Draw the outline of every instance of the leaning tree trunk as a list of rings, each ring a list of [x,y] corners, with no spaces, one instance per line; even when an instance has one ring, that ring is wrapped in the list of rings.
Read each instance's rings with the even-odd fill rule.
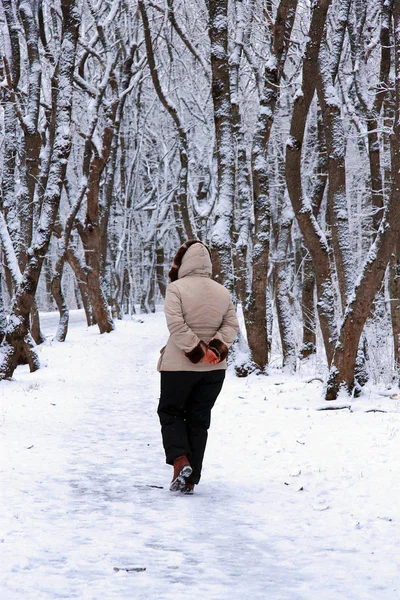
[[[79,15],[76,9],[74,0],[62,0],[63,31],[60,56],[57,75],[57,105],[55,117],[55,140],[46,189],[44,193],[42,211],[39,226],[34,239],[23,274],[22,280],[17,289],[13,300],[10,320],[6,333],[4,345],[4,359],[0,368],[0,378],[10,378],[13,374],[17,365],[20,353],[26,352],[31,372],[39,367],[39,362],[36,354],[33,350],[29,329],[29,316],[33,305],[42,265],[48,249],[53,227],[57,217],[59,206],[63,181],[71,148],[71,132],[70,127],[72,106],[73,78],[79,27]]]

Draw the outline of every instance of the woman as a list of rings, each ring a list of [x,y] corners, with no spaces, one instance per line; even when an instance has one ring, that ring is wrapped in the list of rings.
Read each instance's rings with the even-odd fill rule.
[[[161,352],[158,369],[161,373],[161,392],[158,412],[167,464],[173,465],[174,473],[170,487],[171,491],[180,491],[192,495],[194,487],[200,479],[212,408],[222,387],[227,366],[226,361],[228,350],[236,337],[239,327],[234,307],[227,290],[221,285],[211,279],[212,266],[208,247],[196,240],[190,240],[180,247],[174,259],[169,275],[171,282],[167,288],[164,310],[170,335],[166,345]]]

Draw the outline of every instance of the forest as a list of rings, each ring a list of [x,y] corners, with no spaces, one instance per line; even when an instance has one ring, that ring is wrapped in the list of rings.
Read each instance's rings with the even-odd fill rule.
[[[87,324],[112,335],[116,320],[131,317],[136,311],[151,312],[164,298],[170,264],[178,246],[188,239],[201,239],[211,250],[215,279],[227,287],[244,317],[244,327],[234,349],[236,374],[242,377],[255,370],[267,374],[274,343],[278,348],[282,367],[291,373],[312,356],[327,364],[325,398],[333,401],[342,390],[357,396],[368,379],[397,383],[400,365],[400,21],[400,0],[2,0],[0,7],[0,213],[1,268],[0,309],[0,379],[11,378],[19,363],[28,363],[32,372],[40,367],[36,346],[45,340],[40,328],[40,311],[59,311],[58,342],[67,339],[69,309],[84,308]]]

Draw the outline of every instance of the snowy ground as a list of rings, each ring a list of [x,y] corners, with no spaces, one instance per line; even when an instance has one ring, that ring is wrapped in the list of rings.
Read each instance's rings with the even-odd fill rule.
[[[400,504],[399,500],[400,404],[397,395],[381,396],[376,388],[341,410],[318,410],[326,407],[321,397],[322,383],[303,372],[293,378],[274,370],[269,377],[238,379],[230,372],[214,411],[202,481],[192,498],[167,491],[171,469],[164,462],[156,410],[158,395],[158,376],[154,367],[167,335],[162,312],[117,324],[117,332],[100,336],[95,328],[86,329],[82,315],[76,312],[65,344],[52,341],[57,322],[50,316],[44,319],[48,342],[39,348],[43,369],[31,375],[25,367],[19,367],[12,382],[0,382],[0,600],[176,600],[187,598],[209,600],[400,600]]]

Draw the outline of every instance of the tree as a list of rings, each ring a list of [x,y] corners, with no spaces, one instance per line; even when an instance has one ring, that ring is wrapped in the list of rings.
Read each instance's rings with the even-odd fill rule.
[[[61,0],[62,20],[62,32],[60,52],[53,77],[53,97],[55,104],[54,119],[54,135],[47,179],[37,226],[32,244],[27,253],[27,262],[13,300],[10,320],[3,343],[4,358],[0,368],[0,378],[11,377],[16,367],[21,352],[25,350],[31,370],[35,370],[38,366],[37,356],[33,349],[29,331],[29,317],[33,304],[40,274],[58,212],[63,181],[71,148],[71,123],[73,79],[80,19],[74,0]]]

